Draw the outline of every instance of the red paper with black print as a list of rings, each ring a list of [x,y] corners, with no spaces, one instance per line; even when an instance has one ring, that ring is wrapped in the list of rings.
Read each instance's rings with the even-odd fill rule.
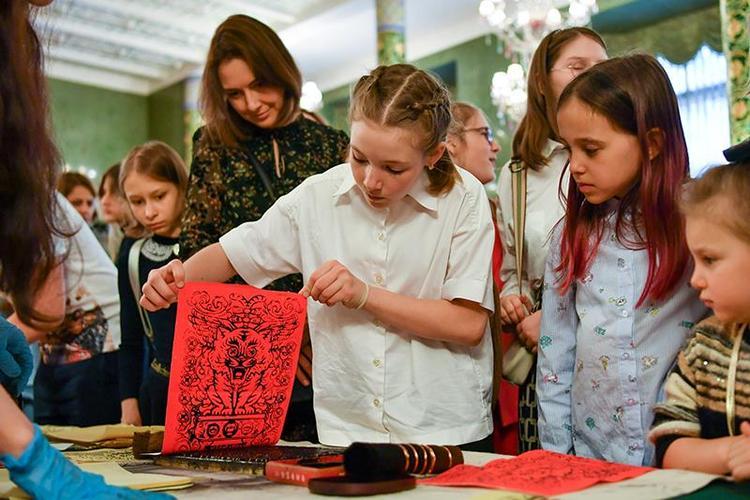
[[[615,482],[636,477],[655,469],[651,468],[614,463],[540,450],[533,450],[513,458],[493,460],[482,467],[459,465],[435,477],[421,481],[421,483],[436,486],[468,486],[511,490],[534,495],[552,496],[581,490],[601,482]]]
[[[306,314],[306,299],[300,294],[262,290],[246,285],[187,282],[179,294],[163,447],[163,454],[217,448],[275,444],[280,438],[294,382]]]

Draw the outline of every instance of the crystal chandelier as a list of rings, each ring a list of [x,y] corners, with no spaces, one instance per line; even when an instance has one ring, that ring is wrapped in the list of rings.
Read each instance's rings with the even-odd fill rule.
[[[588,24],[593,13],[597,12],[598,8],[596,0],[572,0],[568,3],[557,0],[482,0],[479,6],[479,12],[496,31],[499,39],[503,44],[506,58],[514,62],[506,71],[497,72],[493,77],[491,94],[494,102],[498,109],[498,116],[507,129],[515,128],[525,111],[526,102],[525,71],[529,64],[534,51],[543,37],[551,31],[562,27],[581,26]],[[568,4],[568,10],[565,16],[557,6]]]
[[[519,56],[521,64],[527,65],[534,50],[544,36],[551,31],[561,27],[586,25],[590,21],[591,15],[598,10],[596,0],[570,0],[567,15],[563,16],[557,6],[567,3],[556,0],[482,0],[479,6],[479,12],[496,31],[500,40],[504,43],[506,56],[510,58],[514,55]]]
[[[497,72],[493,75],[491,89],[491,98],[498,111],[497,115],[504,130],[514,130],[519,123],[525,113],[527,100],[526,81],[525,73],[523,67],[518,63],[513,63],[508,66],[506,71]]]

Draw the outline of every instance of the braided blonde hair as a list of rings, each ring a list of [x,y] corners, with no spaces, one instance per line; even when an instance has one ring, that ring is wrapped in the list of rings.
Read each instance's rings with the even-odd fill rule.
[[[408,64],[396,64],[388,66],[379,66],[369,74],[361,77],[353,89],[349,117],[350,121],[366,119],[382,126],[411,128],[420,135],[420,145],[425,153],[432,153],[444,141],[451,122],[451,99],[448,91],[437,79],[426,72]],[[427,173],[430,184],[427,191],[431,194],[439,195],[450,191],[459,178],[457,170],[446,151]]]

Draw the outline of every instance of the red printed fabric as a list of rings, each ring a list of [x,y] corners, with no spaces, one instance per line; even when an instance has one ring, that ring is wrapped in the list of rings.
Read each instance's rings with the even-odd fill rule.
[[[510,459],[497,459],[486,464],[482,467],[459,465],[435,477],[420,481],[424,484],[436,486],[459,486],[492,488],[517,491],[522,493],[547,496],[558,495],[578,491],[602,482],[615,482],[636,477],[653,470],[652,468],[619,464],[541,450],[534,450]]]
[[[179,294],[171,368],[163,450],[165,454],[214,448],[275,444],[279,440],[292,391],[306,314],[306,299],[299,294],[262,290],[250,286],[213,283],[187,283]]]

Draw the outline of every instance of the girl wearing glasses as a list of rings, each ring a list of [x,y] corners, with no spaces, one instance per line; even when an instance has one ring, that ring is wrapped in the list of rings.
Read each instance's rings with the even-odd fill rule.
[[[451,108],[453,121],[448,131],[447,140],[447,148],[451,158],[455,164],[469,171],[483,184],[490,182],[495,179],[495,161],[500,149],[499,145],[495,142],[493,133],[483,112],[471,104],[463,102],[455,102]]]
[[[505,328],[515,331],[520,342],[532,353],[536,353],[540,327],[541,313],[537,297],[541,295],[545,261],[547,256],[549,235],[554,224],[563,216],[564,209],[558,193],[559,186],[568,187],[568,174],[563,175],[564,167],[568,160],[568,153],[558,141],[556,114],[557,101],[564,88],[574,77],[607,58],[605,43],[597,33],[584,27],[575,27],[552,32],[543,39],[534,54],[529,70],[527,111],[512,141],[512,160],[500,170],[498,192],[500,203],[499,223],[504,251],[501,278],[505,284],[501,294],[501,319]],[[519,410],[520,452],[538,448],[539,444],[536,425],[535,368],[531,368],[525,383],[520,387]],[[515,211],[512,200],[512,187],[515,173],[526,168],[526,219],[523,234],[525,249],[521,272],[517,270],[514,237],[515,232],[513,215]]]

